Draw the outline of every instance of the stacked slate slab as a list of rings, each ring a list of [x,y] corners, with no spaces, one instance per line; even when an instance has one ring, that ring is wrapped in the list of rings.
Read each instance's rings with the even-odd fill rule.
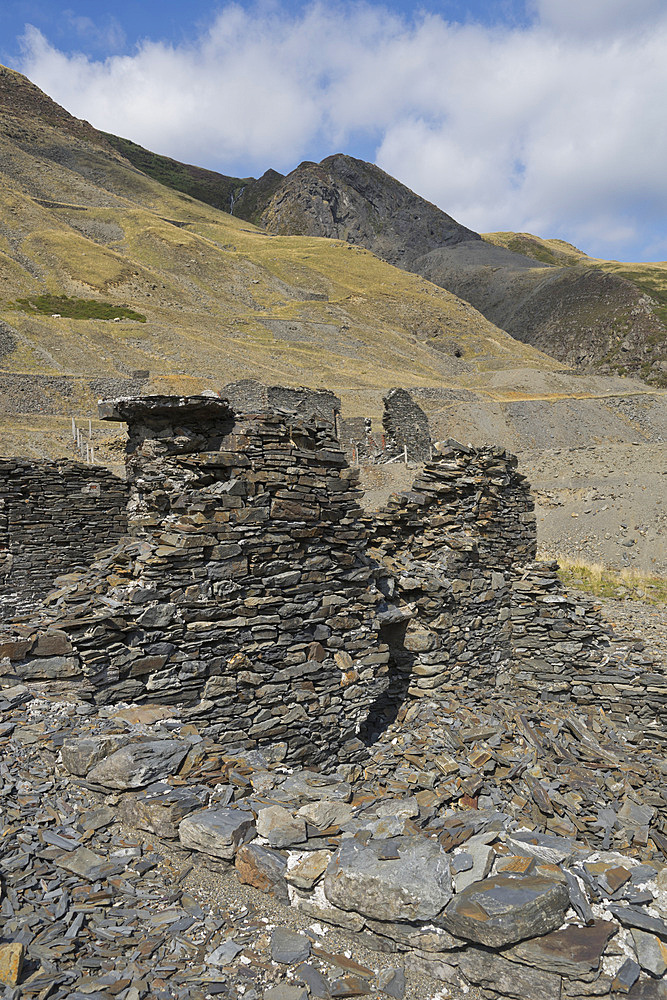
[[[415,462],[426,462],[431,458],[432,446],[428,417],[405,388],[392,388],[383,398],[384,409],[382,423],[385,435],[387,456],[406,453],[408,460]]]
[[[364,752],[363,744],[409,701],[466,696],[482,702],[494,693],[531,692],[544,699],[605,708],[612,717],[644,724],[664,721],[667,679],[639,650],[617,657],[598,616],[563,592],[553,563],[536,563],[536,528],[530,489],[513,456],[500,448],[471,448],[448,440],[418,476],[411,491],[395,495],[383,512],[364,516],[358,504],[357,471],[348,467],[331,422],[282,410],[239,413],[219,397],[147,397],[117,399],[100,404],[102,417],[128,422],[129,535],[82,575],[51,595],[43,615],[0,636],[0,675],[20,681],[39,679],[76,680],[85,696],[102,705],[120,700],[188,705],[191,718],[215,721],[225,745],[250,749],[280,742],[288,760],[312,763],[349,761]]]
[[[283,741],[288,759],[315,762],[362,746],[354,736],[387,683],[389,653],[373,630],[374,589],[354,470],[349,469],[328,421],[300,419],[286,412],[236,414],[225,400],[205,396],[120,399],[100,405],[101,417],[128,422],[127,470],[130,489],[128,538],[54,600],[43,630],[25,627],[16,647],[4,647],[14,659],[14,672],[23,678],[79,678],[89,697],[102,704],[119,700],[190,703],[194,714],[214,717],[227,742],[251,748],[261,743]]]
[[[18,458],[0,458],[0,619],[9,620],[36,599],[44,597],[51,589],[58,576],[88,566],[100,549],[117,543],[127,530],[127,508],[128,492],[126,483],[104,468],[72,462],[31,461]]]
[[[385,598],[378,616],[396,665],[392,695],[397,696],[402,689],[410,697],[431,697],[464,688],[493,687],[509,668],[512,652],[512,579],[517,567],[535,558],[536,538],[533,504],[526,479],[518,471],[516,457],[498,448],[473,449],[451,441],[440,444],[436,460],[427,464],[409,492],[393,496],[386,509],[367,519],[372,554],[378,563],[379,587]]]
[[[472,448],[450,440],[436,446],[438,454],[417,477],[411,491],[394,495],[385,509],[365,519],[370,539],[369,552],[377,563],[376,582],[384,598],[377,615],[381,635],[390,647],[392,659],[391,687],[381,709],[391,717],[399,703],[416,698],[447,697],[453,693],[479,699],[494,691],[529,691],[544,700],[556,700],[588,707],[603,707],[613,718],[642,725],[664,721],[667,704],[667,675],[639,650],[616,656],[608,631],[591,605],[566,594],[558,578],[556,562],[536,562],[536,525],[528,481],[518,470],[516,457],[500,448]]]

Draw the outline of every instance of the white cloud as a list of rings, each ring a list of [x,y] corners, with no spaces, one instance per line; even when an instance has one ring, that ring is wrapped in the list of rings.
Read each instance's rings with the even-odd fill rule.
[[[659,16],[664,13],[664,0],[532,0],[530,6],[542,26],[565,35],[591,39],[598,39],[612,35],[640,33],[652,25]]]
[[[516,229],[586,241],[586,247],[602,255],[605,239],[617,254],[645,234],[652,247],[663,245],[654,223],[667,209],[667,133],[662,120],[667,91],[667,10],[660,0],[533,0],[534,22],[528,27],[457,25],[431,13],[407,23],[379,7],[358,3],[339,6],[316,4],[293,16],[272,5],[255,9],[228,4],[195,42],[174,46],[158,41],[143,41],[131,55],[112,55],[103,60],[59,52],[34,27],[26,30],[23,72],[69,110],[101,127],[178,158],[228,172],[259,173],[269,166],[286,170],[305,157],[316,158],[340,150],[375,158],[379,165],[468,225],[479,230]]]

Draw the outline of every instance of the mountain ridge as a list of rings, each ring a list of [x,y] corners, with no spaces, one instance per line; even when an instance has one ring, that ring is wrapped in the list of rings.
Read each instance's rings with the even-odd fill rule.
[[[338,152],[317,163],[306,160],[285,176],[268,171],[259,179],[225,179],[244,193],[230,205],[235,214],[280,235],[309,235],[340,239],[365,247],[392,264],[418,273],[470,303],[492,322],[514,337],[568,364],[603,373],[633,374],[659,385],[667,384],[664,349],[667,338],[667,265],[632,265],[596,260],[562,240],[547,240],[524,233],[476,234],[372,164]],[[503,259],[488,249],[494,245],[508,251]],[[159,158],[151,164],[152,176],[160,176]],[[561,268],[561,274],[544,274],[543,267]],[[140,162],[129,147],[124,148],[134,163]]]
[[[462,379],[475,386],[492,370],[520,367],[557,372],[563,366],[506,335],[463,301],[417,276],[389,265],[365,249],[339,240],[274,235],[149,178],[84,123],[79,123],[18,74],[8,70],[0,115],[0,372],[5,376],[3,412],[66,413],[94,405],[94,380],[128,378],[136,371],[150,372],[145,391],[215,388],[237,378],[253,377],[272,383],[327,385],[354,398],[361,414],[378,412],[383,391],[396,384],[438,385]],[[66,295],[84,304],[75,318],[53,315],[36,307],[42,295]],[[90,315],[93,301],[121,305],[146,318],[142,323],[119,315],[117,323]]]

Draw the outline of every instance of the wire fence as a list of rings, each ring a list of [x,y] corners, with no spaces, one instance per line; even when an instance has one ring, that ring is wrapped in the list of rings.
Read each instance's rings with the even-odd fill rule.
[[[92,420],[87,420],[87,428],[78,426],[76,418],[72,416],[72,435],[74,443],[80,454],[87,464],[95,464],[95,450],[92,441],[93,437]]]

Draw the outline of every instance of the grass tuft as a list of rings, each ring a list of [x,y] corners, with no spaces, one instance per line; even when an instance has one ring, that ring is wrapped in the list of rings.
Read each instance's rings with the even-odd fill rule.
[[[133,320],[142,323],[146,323],[146,316],[127,307],[101,301],[85,299],[78,299],[64,295],[44,294],[30,298],[21,298],[16,301],[16,306],[24,312],[34,315],[49,315],[58,314],[63,317],[75,319],[93,319],[112,320],[116,318]]]
[[[614,570],[599,563],[558,555],[559,575],[564,586],[572,587],[602,598],[634,600],[661,606],[667,605],[667,578],[643,573],[635,569]]]

